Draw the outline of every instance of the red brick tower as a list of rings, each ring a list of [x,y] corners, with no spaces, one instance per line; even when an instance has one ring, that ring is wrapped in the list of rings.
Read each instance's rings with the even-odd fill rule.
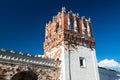
[[[53,16],[52,22],[51,20],[47,25],[46,23],[46,30],[44,46],[44,54],[45,58],[58,59],[61,57],[62,51],[62,46],[65,44],[66,45],[70,44],[75,47],[77,45],[81,45],[86,46],[92,49],[93,47],[94,49],[95,41],[93,37],[92,28],[92,27],[90,19],[86,19],[85,17],[80,18],[79,15],[80,14],[74,14],[71,10],[70,12],[66,12],[66,11],[65,7],[63,7],[61,12],[58,13],[57,16]]]

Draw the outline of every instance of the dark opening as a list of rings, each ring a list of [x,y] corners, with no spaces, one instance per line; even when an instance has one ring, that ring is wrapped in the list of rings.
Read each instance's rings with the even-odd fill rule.
[[[57,61],[59,61],[59,58],[57,58]]]
[[[83,60],[81,58],[80,62],[80,66],[83,66]]]
[[[38,76],[32,71],[23,71],[21,72],[20,72],[14,75],[10,80],[38,80]]]
[[[80,65],[80,67],[86,67],[85,60],[85,58],[83,57],[79,57]]]
[[[70,23],[71,30],[74,29],[74,24],[75,23],[71,22]]]

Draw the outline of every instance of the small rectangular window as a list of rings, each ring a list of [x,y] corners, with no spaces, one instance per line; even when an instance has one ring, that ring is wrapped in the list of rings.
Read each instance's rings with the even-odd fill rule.
[[[85,58],[83,57],[79,57],[80,65],[80,67],[86,67]]]

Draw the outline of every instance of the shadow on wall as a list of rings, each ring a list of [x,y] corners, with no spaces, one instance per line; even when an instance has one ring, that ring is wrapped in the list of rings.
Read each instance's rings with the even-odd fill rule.
[[[24,71],[20,72],[14,75],[10,80],[37,80],[38,78],[38,76],[32,71]]]

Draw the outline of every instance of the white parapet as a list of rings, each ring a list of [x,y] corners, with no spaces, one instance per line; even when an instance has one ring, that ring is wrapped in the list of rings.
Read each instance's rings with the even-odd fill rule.
[[[9,60],[10,58],[10,56],[7,56],[9,57],[5,58]]]
[[[26,59],[23,59],[23,61],[26,61]]]
[[[12,50],[9,52],[14,53],[16,53]]]
[[[6,56],[3,56],[3,59],[6,59]]]
[[[18,58],[14,59],[14,60],[18,61]]]
[[[14,56],[13,58],[12,56],[11,60],[15,60]]]
[[[19,61],[22,61],[22,58],[20,58]]]
[[[1,48],[1,51],[3,52],[7,51],[5,49]]]
[[[22,51],[21,53],[20,51],[19,54],[23,55]]]
[[[29,58],[28,60],[27,58],[26,62],[30,62]]]
[[[31,56],[28,52],[27,56]]]

